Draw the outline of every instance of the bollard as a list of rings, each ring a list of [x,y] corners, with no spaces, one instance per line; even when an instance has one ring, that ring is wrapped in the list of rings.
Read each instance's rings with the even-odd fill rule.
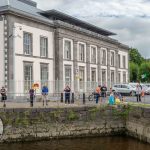
[[[83,93],[83,104],[85,104],[85,93]]]
[[[72,99],[71,103],[74,104],[74,93],[72,93]]]
[[[63,93],[61,93],[61,103],[63,103]]]
[[[6,106],[5,99],[4,102],[3,106],[5,109]]]

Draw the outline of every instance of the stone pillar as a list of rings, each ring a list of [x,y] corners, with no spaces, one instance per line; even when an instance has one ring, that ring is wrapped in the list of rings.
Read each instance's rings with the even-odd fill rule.
[[[78,82],[77,73],[77,69],[79,71],[78,65],[77,60],[78,62],[77,57],[78,59],[77,54],[77,40],[73,40],[73,70],[74,74],[72,75],[74,75],[73,80],[74,78],[73,84],[74,82],[74,91],[77,92],[78,90]],[[78,73],[79,73],[79,72],[78,71]]]
[[[115,53],[115,66],[116,70],[115,68],[116,79],[116,83],[119,83],[118,76],[118,67],[119,69],[118,64],[119,64],[118,55],[118,50],[116,50]]]
[[[87,77],[87,81],[90,81],[90,44],[87,43],[86,50],[86,60],[87,66],[86,64]]]
[[[86,75],[87,73],[86,86],[87,92],[91,91],[90,90],[90,45],[91,44],[87,43],[86,50]]]
[[[107,86],[109,90],[110,87],[110,49],[107,49]]]
[[[97,69],[98,75],[98,83],[101,84],[101,50],[100,52],[101,48],[99,46],[97,49],[97,67],[98,71]]]
[[[56,39],[55,48],[55,73],[56,87],[55,85],[56,89],[56,92],[58,92],[62,91],[64,87],[62,86],[64,86],[63,83],[63,70],[64,72],[63,67],[63,37],[61,37],[57,35],[56,34],[56,38],[55,41]]]

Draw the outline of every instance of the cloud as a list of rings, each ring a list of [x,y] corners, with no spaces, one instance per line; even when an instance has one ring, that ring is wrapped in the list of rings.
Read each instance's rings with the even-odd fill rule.
[[[44,10],[52,9],[56,9],[73,16],[93,24],[116,33],[118,35],[113,37],[126,44],[132,47],[138,48],[144,57],[146,56],[150,58],[150,52],[149,48],[150,38],[149,39],[150,31],[149,27],[150,25],[150,0],[104,0],[78,0],[74,1],[70,0],[33,0],[38,3],[38,7]]]

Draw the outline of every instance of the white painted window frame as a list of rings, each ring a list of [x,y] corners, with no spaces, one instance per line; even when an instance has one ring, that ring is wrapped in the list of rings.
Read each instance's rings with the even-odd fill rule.
[[[82,42],[79,41],[77,44],[77,60],[81,62],[86,62],[86,43]],[[79,49],[79,45],[82,44],[84,45],[84,61],[82,61],[78,58],[80,58],[79,54],[80,56]]]
[[[97,46],[95,45],[90,45],[90,61],[92,64],[97,64]],[[93,63],[92,61],[92,57],[91,56],[92,52],[91,51],[92,51],[92,47],[96,48],[96,57],[95,55],[96,59],[96,63]]]
[[[115,51],[116,50],[110,50],[110,66],[115,67],[116,63],[115,62],[116,58],[115,54],[116,54]],[[111,64],[111,52],[113,52],[114,54],[114,64],[115,65]]]
[[[101,65],[103,66],[107,66],[108,62],[107,61],[107,48],[103,48],[103,46],[100,50],[101,58]],[[105,64],[102,64],[103,59],[102,55],[103,56],[102,54],[104,50],[106,53],[106,62],[105,63],[107,64],[103,65]]]
[[[63,59],[70,61],[74,60],[73,59],[73,40],[72,39],[64,38],[63,39]],[[66,59],[65,56],[65,41],[67,41],[71,42],[71,59]]]

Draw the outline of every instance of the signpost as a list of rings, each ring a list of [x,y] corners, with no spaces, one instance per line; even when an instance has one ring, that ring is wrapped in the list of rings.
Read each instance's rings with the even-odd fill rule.
[[[36,90],[39,89],[39,84],[38,83],[34,83],[32,86],[32,87],[35,91],[35,103],[36,101]]]

